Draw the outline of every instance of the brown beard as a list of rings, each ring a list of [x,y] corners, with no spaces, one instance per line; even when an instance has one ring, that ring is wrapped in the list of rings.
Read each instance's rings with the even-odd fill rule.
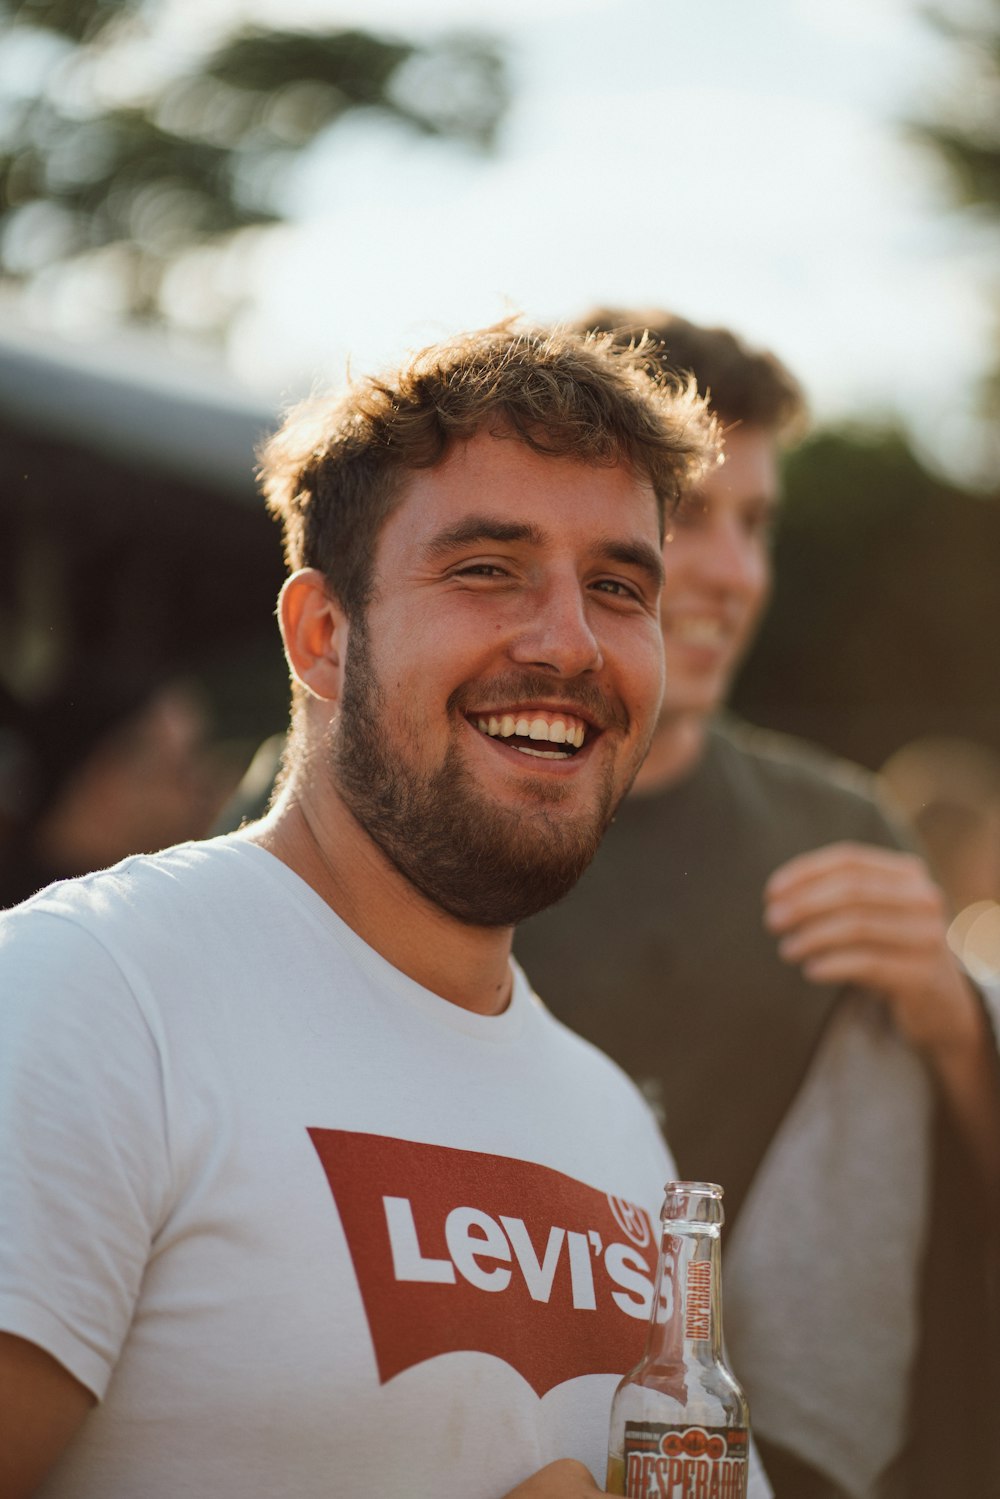
[[[374,671],[367,632],[353,623],[331,763],[337,790],[354,817],[397,870],[429,901],[465,924],[486,927],[511,927],[558,900],[571,889],[591,861],[617,805],[611,767],[606,769],[596,807],[582,816],[554,815],[564,791],[540,779],[536,806],[521,812],[500,806],[485,795],[461,761],[458,745],[452,741],[439,768],[421,774],[393,750],[384,693]],[[522,695],[530,697],[540,689],[521,678]]]

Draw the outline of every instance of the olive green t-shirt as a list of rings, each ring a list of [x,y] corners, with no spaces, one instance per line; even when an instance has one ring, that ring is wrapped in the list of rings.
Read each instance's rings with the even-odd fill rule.
[[[680,1170],[687,1178],[717,1181],[725,1187],[727,1222],[733,1222],[754,1173],[805,1073],[836,996],[830,987],[814,985],[778,956],[776,940],[763,925],[763,886],[773,870],[795,855],[844,838],[898,848],[902,840],[874,796],[874,777],[797,742],[729,721],[711,730],[702,759],[683,781],[663,791],[629,797],[620,809],[591,867],[565,900],[528,921],[516,932],[515,953],[539,995],[559,1018],[610,1054],[635,1078],[658,1108]]]

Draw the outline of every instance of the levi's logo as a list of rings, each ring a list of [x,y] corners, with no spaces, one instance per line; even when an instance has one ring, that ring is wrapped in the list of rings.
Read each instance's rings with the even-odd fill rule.
[[[452,1351],[489,1353],[513,1366],[540,1396],[565,1380],[591,1373],[621,1374],[637,1361],[652,1305],[656,1247],[648,1216],[641,1208],[602,1193],[552,1169],[519,1160],[353,1132],[315,1128],[308,1131],[323,1166],[344,1228],[371,1334],[381,1383],[414,1365]]]

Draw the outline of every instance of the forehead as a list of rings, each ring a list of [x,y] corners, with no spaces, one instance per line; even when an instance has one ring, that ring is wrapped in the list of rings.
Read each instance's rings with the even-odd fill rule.
[[[733,427],[726,433],[724,441],[724,461],[709,472],[699,486],[699,495],[711,501],[738,503],[760,500],[773,500],[777,498],[779,483],[779,472],[777,440],[773,432],[764,427]]]
[[[400,485],[397,502],[380,533],[377,554],[379,562],[423,549],[435,535],[460,526],[464,518],[488,516],[499,522],[534,527],[541,542],[586,551],[606,540],[612,542],[632,537],[659,545],[660,512],[652,485],[626,465],[605,466],[586,463],[574,458],[542,455],[514,437],[482,433],[451,447],[442,462],[429,469],[411,471]]]

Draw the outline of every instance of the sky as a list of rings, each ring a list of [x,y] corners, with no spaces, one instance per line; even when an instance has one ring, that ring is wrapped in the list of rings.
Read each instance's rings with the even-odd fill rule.
[[[296,227],[274,238],[255,269],[253,307],[236,328],[230,351],[235,371],[260,392],[296,391],[307,379],[337,379],[346,365],[367,370],[439,335],[518,311],[545,320],[576,315],[595,302],[668,307],[699,320],[725,323],[779,352],[803,379],[820,419],[903,414],[926,449],[961,467],[971,386],[989,353],[988,247],[949,206],[940,167],[905,136],[900,124],[947,95],[957,73],[948,49],[907,0],[700,0],[478,0],[474,22],[495,32],[508,48],[514,97],[495,155],[487,159],[368,122],[348,122],[286,189]],[[336,16],[415,35],[469,22],[463,0],[341,0]],[[331,13],[302,1],[304,16]]]
[[[959,75],[948,48],[919,14],[917,0],[482,0],[280,0],[209,0],[169,0],[179,31],[204,29],[234,13],[362,25],[416,37],[471,25],[494,33],[507,51],[513,96],[495,153],[487,157],[365,117],[345,120],[286,180],[281,194],[290,223],[261,239],[248,272],[249,303],[233,327],[228,349],[230,368],[256,397],[279,403],[354,370],[376,368],[443,334],[491,322],[515,310],[540,321],[575,316],[596,303],[668,307],[696,320],[726,324],[779,353],[803,380],[819,420],[903,417],[926,454],[959,473],[970,466],[972,388],[992,349],[988,289],[993,241],[950,207],[941,168],[903,133],[902,122],[946,100]]]

